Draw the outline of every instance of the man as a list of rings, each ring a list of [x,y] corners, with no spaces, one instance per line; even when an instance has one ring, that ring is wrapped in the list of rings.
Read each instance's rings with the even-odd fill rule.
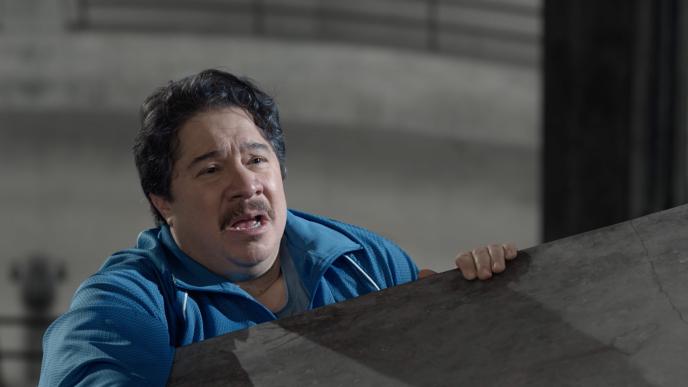
[[[151,205],[158,227],[140,234],[136,247],[112,255],[97,274],[86,280],[77,291],[69,310],[47,330],[44,340],[44,355],[40,386],[77,385],[165,385],[177,347],[418,279],[420,273],[410,258],[393,243],[366,230],[329,219],[287,209],[283,186],[285,149],[275,101],[247,81],[221,71],[207,70],[160,88],[145,101],[142,110],[142,125],[133,148],[142,188]],[[513,245],[494,245],[458,255],[457,264],[465,277],[486,279],[505,268],[505,261],[517,255]]]

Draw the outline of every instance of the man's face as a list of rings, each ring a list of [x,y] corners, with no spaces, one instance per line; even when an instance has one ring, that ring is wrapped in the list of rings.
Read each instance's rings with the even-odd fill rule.
[[[271,146],[263,137],[251,118],[244,110],[237,108],[224,108],[197,114],[185,123],[178,132],[179,147],[177,160],[174,165],[171,185],[172,201],[151,194],[152,202],[165,218],[179,247],[189,256],[210,270],[233,281],[245,281],[261,275],[270,268],[277,256],[286,221],[286,202],[279,162]]]

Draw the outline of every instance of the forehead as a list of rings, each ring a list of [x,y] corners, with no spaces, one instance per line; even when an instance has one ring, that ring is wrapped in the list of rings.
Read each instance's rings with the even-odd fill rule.
[[[200,152],[204,152],[209,150],[230,148],[248,142],[268,144],[246,110],[234,107],[211,110],[197,113],[184,123],[178,133],[178,159],[193,157]]]

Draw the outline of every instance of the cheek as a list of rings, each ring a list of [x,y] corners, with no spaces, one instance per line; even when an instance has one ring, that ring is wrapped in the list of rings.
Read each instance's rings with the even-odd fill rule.
[[[276,217],[282,222],[286,222],[286,213],[287,209],[286,198],[283,183],[279,174],[280,177],[276,179],[272,179],[269,181],[269,185],[265,186],[267,189],[266,195],[268,195],[268,199],[271,206],[275,212]]]
[[[195,191],[185,190],[187,191],[182,191],[178,197],[178,201],[185,215],[194,222],[198,222],[218,211],[219,196],[215,192],[214,190],[193,190]],[[197,216],[202,213],[205,216]]]
[[[273,192],[275,204],[274,202],[274,206],[278,206],[281,208],[286,208],[286,195],[284,189],[283,183],[281,179],[279,179],[273,184],[275,185],[271,188]]]

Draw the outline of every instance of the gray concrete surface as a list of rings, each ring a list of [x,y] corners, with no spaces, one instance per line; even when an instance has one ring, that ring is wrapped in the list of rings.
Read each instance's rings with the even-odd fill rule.
[[[502,273],[488,282],[464,281],[456,270],[348,301],[187,346],[178,350],[169,386],[282,385],[375,386],[433,386],[456,385],[496,386],[682,386],[688,379],[685,357],[688,352],[688,285],[685,280],[688,269],[688,205],[528,249]]]
[[[82,33],[71,36],[47,36],[36,39],[25,36],[0,36],[0,83],[0,102],[4,108],[21,110],[26,108],[136,111],[141,101],[157,86],[208,67],[220,67],[254,78],[276,98],[282,109],[285,122],[307,122],[327,128],[364,128],[416,133],[439,137],[534,147],[539,146],[538,126],[539,84],[537,69],[514,67],[472,59],[426,55],[408,51],[341,44],[265,41],[247,38],[199,37],[184,35],[159,36],[154,35]]]

